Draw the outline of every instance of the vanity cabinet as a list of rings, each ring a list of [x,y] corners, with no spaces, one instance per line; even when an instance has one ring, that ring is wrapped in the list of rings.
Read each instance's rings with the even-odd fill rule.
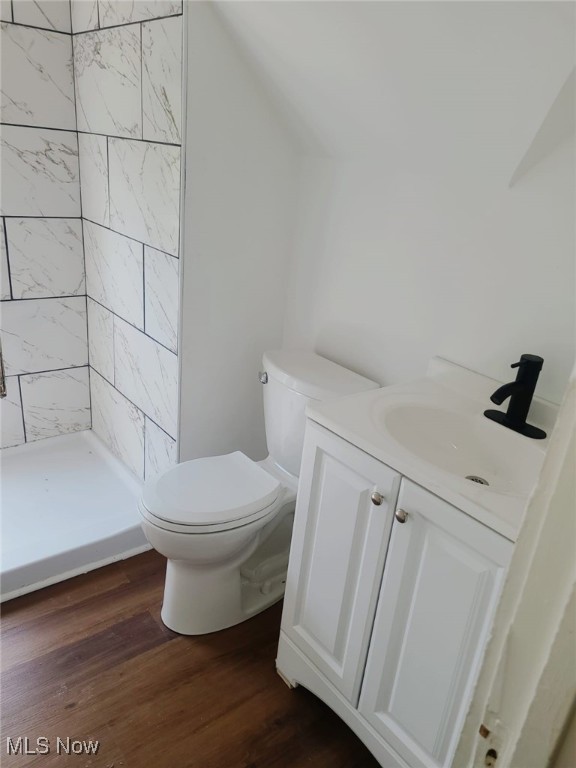
[[[512,548],[511,542],[326,429],[309,420],[305,442],[278,655],[278,671],[289,684],[302,684],[327,702],[365,742],[385,768],[436,768],[450,765],[476,679]]]
[[[397,508],[400,519],[406,515],[405,524],[395,520],[379,597],[362,692],[358,709],[374,729],[412,766],[449,765],[463,721],[483,652],[511,550],[510,542],[427,491],[403,478]]]
[[[300,481],[288,572],[282,626],[286,634],[335,688],[353,704],[357,703],[390,532],[400,476],[381,463],[312,423],[308,426],[302,462],[303,473]]]

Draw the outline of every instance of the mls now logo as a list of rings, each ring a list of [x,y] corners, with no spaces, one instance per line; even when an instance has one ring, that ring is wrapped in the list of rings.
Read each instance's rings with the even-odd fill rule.
[[[8,755],[44,755],[48,754],[53,750],[49,738],[41,736],[34,740],[20,736],[16,738],[7,737],[6,748]],[[63,738],[57,737],[54,751],[58,754],[73,754],[77,755],[84,754],[97,754],[100,745],[99,741],[70,739],[70,737]]]
[[[8,755],[20,755],[43,754],[48,754],[50,751],[50,743],[48,737],[38,737],[34,742],[27,737],[21,737],[21,736],[14,740],[11,736],[7,738],[6,748]]]

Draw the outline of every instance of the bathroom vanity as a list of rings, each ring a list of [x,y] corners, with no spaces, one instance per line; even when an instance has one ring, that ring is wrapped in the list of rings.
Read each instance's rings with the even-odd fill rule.
[[[543,441],[530,441],[483,418],[482,409],[496,382],[435,359],[426,378],[412,384],[383,389],[309,407],[277,664],[279,673],[289,685],[301,684],[321,698],[355,731],[385,768],[450,766],[472,694],[526,502],[544,456]],[[546,419],[546,407],[535,407],[542,424]]]

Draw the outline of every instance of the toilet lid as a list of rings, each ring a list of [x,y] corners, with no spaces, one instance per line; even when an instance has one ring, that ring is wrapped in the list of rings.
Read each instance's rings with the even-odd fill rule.
[[[145,483],[141,503],[154,517],[182,525],[216,525],[227,522],[239,521],[266,508],[276,500],[280,487],[279,481],[264,470],[240,451],[225,455],[196,459],[179,464],[153,480]]]

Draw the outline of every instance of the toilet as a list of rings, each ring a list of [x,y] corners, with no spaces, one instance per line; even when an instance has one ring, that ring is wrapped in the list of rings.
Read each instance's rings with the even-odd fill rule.
[[[311,352],[281,350],[264,353],[262,374],[265,426],[269,456],[257,463],[239,451],[186,461],[145,483],[139,505],[143,530],[151,546],[168,559],[161,617],[166,626],[179,633],[189,635],[210,633],[239,623],[267,608],[283,597],[305,426],[305,409],[308,402],[339,397],[378,387],[376,383]]]

